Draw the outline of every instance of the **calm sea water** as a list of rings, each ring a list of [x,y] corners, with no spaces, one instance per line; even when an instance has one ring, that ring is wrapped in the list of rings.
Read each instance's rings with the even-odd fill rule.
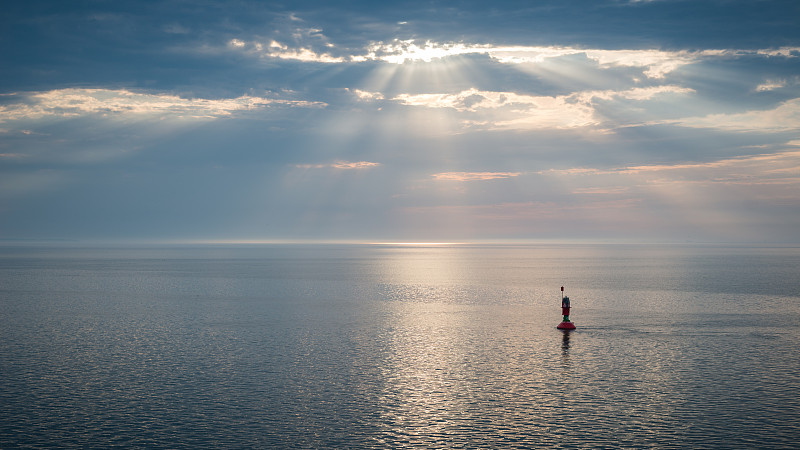
[[[800,427],[800,249],[699,246],[611,246],[572,245],[408,247],[396,246],[310,246],[36,247],[19,245],[0,247],[0,447],[225,447],[334,448],[443,447],[528,448],[532,447],[799,448]],[[572,301],[572,318],[579,329],[566,333],[558,330],[562,284]]]

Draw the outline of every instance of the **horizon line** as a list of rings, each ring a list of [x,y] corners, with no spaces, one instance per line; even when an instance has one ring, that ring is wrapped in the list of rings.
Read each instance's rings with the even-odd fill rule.
[[[499,245],[572,245],[580,244],[587,245],[717,245],[750,246],[781,246],[800,247],[800,242],[790,241],[722,241],[663,239],[577,238],[532,238],[510,239],[482,239],[442,241],[430,240],[358,239],[200,239],[138,238],[0,238],[0,245],[26,244],[41,245],[47,244],[56,245],[351,245],[374,246],[442,246]]]

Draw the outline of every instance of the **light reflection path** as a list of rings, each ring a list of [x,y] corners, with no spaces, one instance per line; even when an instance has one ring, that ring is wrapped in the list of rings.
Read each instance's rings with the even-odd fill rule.
[[[521,439],[530,443],[546,441],[551,434],[542,417],[560,401],[554,394],[560,376],[555,372],[559,347],[537,348],[549,345],[540,336],[530,335],[530,315],[512,307],[471,304],[462,300],[463,289],[478,289],[474,286],[464,287],[464,280],[475,279],[465,275],[474,270],[457,257],[428,258],[423,251],[410,250],[382,262],[391,290],[387,328],[388,346],[384,363],[384,383],[380,401],[384,442],[397,444],[480,445],[474,437],[484,436],[487,444]],[[557,333],[550,325],[546,332]]]
[[[396,316],[398,321],[390,342],[391,353],[387,362],[385,378],[386,382],[382,402],[387,407],[383,412],[388,434],[400,440],[438,436],[444,438],[455,431],[457,423],[465,418],[466,400],[464,393],[471,391],[467,364],[469,359],[465,353],[468,349],[457,331],[464,317],[457,308],[435,305],[419,304],[400,312]]]
[[[437,261],[421,260],[413,250],[384,262],[393,284],[400,287],[403,301],[391,303],[391,318],[388,355],[385,364],[385,382],[381,404],[385,405],[382,420],[387,438],[400,442],[417,443],[428,442],[433,437],[449,441],[458,428],[459,423],[468,419],[465,393],[471,392],[468,367],[470,344],[461,331],[468,328],[466,322],[470,317],[470,306],[443,303],[447,298],[438,298],[442,292],[433,288],[452,278],[449,273],[457,261],[446,259]]]

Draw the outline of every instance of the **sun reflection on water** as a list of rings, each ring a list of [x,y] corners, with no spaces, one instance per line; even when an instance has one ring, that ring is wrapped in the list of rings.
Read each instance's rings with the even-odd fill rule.
[[[469,378],[466,364],[468,347],[461,332],[469,319],[469,306],[451,304],[441,296],[454,295],[435,288],[452,279],[457,260],[449,258],[430,258],[415,248],[408,252],[392,252],[393,257],[383,261],[384,270],[401,300],[391,303],[392,321],[388,338],[387,360],[384,366],[385,380],[381,403],[387,406],[383,411],[383,422],[387,428],[386,433],[401,441],[406,440],[410,442],[425,436],[447,436],[465,409],[463,393],[468,391],[466,384]]]
[[[481,271],[462,256],[459,248],[448,249],[439,247],[432,249],[411,247],[392,250],[381,263],[387,289],[392,292],[386,307],[390,310],[386,325],[388,330],[383,373],[381,422],[389,442],[413,444],[429,444],[436,442],[458,445],[466,434],[472,434],[472,445],[476,431],[487,430],[487,442],[497,438],[507,420],[527,422],[526,431],[530,436],[543,435],[547,432],[533,419],[544,412],[538,410],[541,406],[554,404],[553,389],[542,387],[553,385],[560,377],[544,367],[557,361],[558,347],[543,349],[547,344],[535,334],[531,336],[525,309],[482,305],[464,301],[464,296],[481,285],[476,273]]]

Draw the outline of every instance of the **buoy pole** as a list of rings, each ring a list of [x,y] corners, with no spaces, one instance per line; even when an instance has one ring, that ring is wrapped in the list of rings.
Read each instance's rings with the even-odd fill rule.
[[[569,297],[564,297],[564,286],[561,287],[562,303],[561,305],[563,318],[561,323],[557,327],[558,329],[565,330],[572,330],[576,328],[574,324],[569,320],[570,311],[571,307]]]

